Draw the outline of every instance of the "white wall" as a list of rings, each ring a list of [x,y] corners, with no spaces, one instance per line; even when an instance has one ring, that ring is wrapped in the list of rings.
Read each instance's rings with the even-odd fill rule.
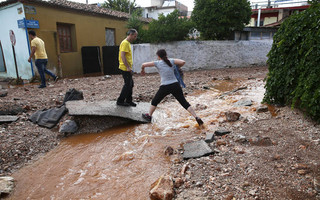
[[[19,75],[22,79],[28,79],[32,78],[31,64],[27,61],[29,57],[27,38],[26,33],[24,28],[18,28],[17,20],[24,19],[25,15],[22,3],[17,3],[1,8],[0,9],[0,40],[2,45],[3,53],[5,59],[5,63],[7,71],[5,72],[0,72],[0,77],[6,77],[17,78],[14,59],[14,56],[12,48],[12,44],[10,40],[9,34],[9,30],[13,30],[16,38],[15,52],[17,64]],[[22,10],[22,14],[18,12]]]
[[[186,71],[200,69],[213,69],[229,67],[245,67],[253,65],[266,65],[267,55],[271,48],[273,40],[267,41],[185,41],[155,44],[136,44],[132,46],[133,50],[133,70],[136,72],[140,72],[142,63],[156,60],[157,58],[156,53],[158,49],[166,49],[169,58],[179,58],[185,60],[186,63],[183,69]],[[146,73],[156,72],[156,68],[146,68]]]

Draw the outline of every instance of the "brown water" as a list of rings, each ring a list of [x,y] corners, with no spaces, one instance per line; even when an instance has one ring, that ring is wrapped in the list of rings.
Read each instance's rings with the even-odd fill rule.
[[[264,91],[262,82],[251,86],[246,91],[221,98],[221,94],[225,91],[222,83],[216,83],[220,90],[214,90],[187,97],[187,99],[195,108],[197,104],[206,105],[207,109],[200,109],[196,111],[206,124],[204,128],[199,128],[194,119],[177,102],[161,103],[155,113],[152,124],[130,125],[113,128],[101,133],[77,135],[64,139],[58,147],[35,162],[13,174],[16,181],[15,192],[7,199],[48,199],[52,200],[59,199],[108,199],[112,200],[149,199],[149,192],[151,184],[163,174],[168,172],[171,163],[170,158],[164,155],[165,146],[176,148],[194,137],[198,137],[201,133],[212,132],[224,118],[223,113],[228,110],[238,111],[243,116],[249,116],[255,111],[253,107],[234,108],[233,103],[243,98],[248,98],[255,101],[254,105],[260,104]],[[243,83],[238,82],[232,87],[227,86],[230,91]]]

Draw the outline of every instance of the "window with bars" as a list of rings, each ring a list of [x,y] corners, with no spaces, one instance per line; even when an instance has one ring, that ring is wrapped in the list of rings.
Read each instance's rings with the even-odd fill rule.
[[[59,40],[60,52],[64,53],[68,52],[72,52],[74,51],[73,46],[73,36],[72,32],[73,28],[74,25],[70,24],[66,24],[58,23],[57,25],[57,29]]]
[[[115,44],[115,29],[106,28],[105,39],[106,37],[106,46],[114,46]]]

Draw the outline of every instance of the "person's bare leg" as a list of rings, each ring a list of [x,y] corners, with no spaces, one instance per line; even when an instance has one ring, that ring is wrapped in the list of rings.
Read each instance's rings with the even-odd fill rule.
[[[156,109],[158,107],[151,105],[149,111],[149,115],[152,116],[152,115]]]
[[[195,119],[197,116],[193,108],[191,107],[193,106],[189,106],[187,110]]]
[[[204,123],[201,119],[201,118],[197,116],[194,110],[190,105],[187,110],[196,120],[199,126],[200,126]]]

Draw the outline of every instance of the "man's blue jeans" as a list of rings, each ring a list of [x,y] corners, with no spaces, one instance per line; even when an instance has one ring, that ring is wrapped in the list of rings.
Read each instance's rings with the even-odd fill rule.
[[[45,73],[54,78],[55,79],[56,77],[57,76],[50,71],[46,69],[46,64],[47,66],[48,59],[37,59],[36,58],[35,63],[36,66],[41,79],[41,86],[46,86]]]

